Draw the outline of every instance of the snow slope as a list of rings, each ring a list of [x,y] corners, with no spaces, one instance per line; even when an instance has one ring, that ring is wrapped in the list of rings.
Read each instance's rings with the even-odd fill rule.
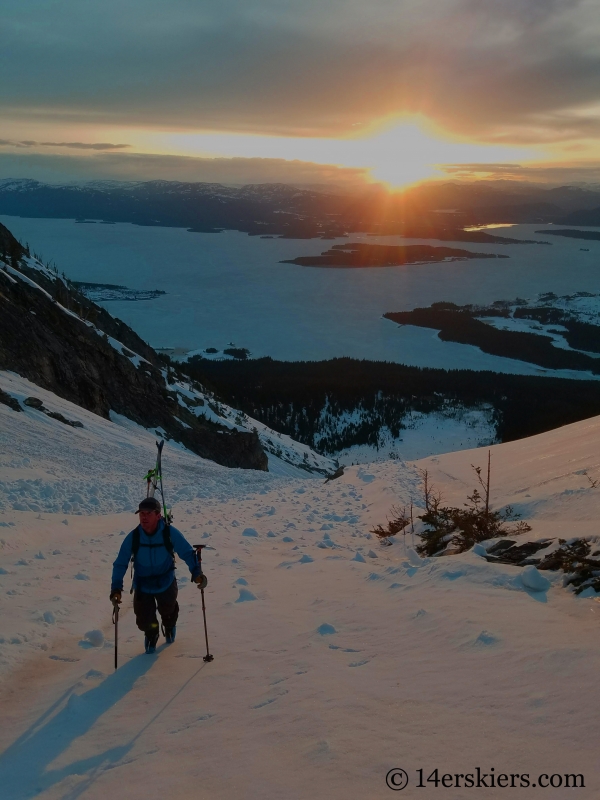
[[[337,464],[334,459],[318,454],[308,446],[294,440],[290,436],[275,431],[259,421],[249,417],[244,413],[216,400],[212,394],[205,390],[201,390],[190,383],[175,380],[168,384],[168,389],[177,393],[179,401],[190,404],[194,413],[228,428],[243,431],[257,431],[262,447],[268,455],[269,463],[269,471],[279,474],[298,475],[305,473],[327,475],[335,471]],[[164,371],[165,379],[168,374]]]
[[[594,535],[600,532],[598,525],[598,514],[600,503],[600,487],[593,488],[590,483],[600,478],[600,417],[595,417],[536,436],[492,447],[491,474],[491,501],[497,507],[510,504],[538,530],[567,539],[577,535]],[[475,485],[472,464],[486,468],[487,450],[450,453],[421,460],[417,466],[430,472],[431,480],[442,489],[445,500],[452,504],[460,502]]]
[[[360,464],[384,461],[391,458],[410,460],[449,450],[468,449],[485,446],[494,442],[496,438],[493,410],[489,405],[478,408],[465,409],[452,407],[427,414],[416,411],[407,414],[403,421],[406,427],[402,429],[400,437],[394,437],[391,431],[385,427],[380,430],[378,446],[368,445],[354,445],[336,453],[337,460],[343,465]]]
[[[473,552],[444,559],[419,560],[408,539],[383,549],[367,531],[385,518],[392,504],[419,501],[419,468],[427,468],[448,499],[459,502],[473,485],[470,464],[483,462],[483,450],[453,453],[410,464],[397,461],[350,468],[335,482],[223,468],[166,443],[163,461],[167,491],[174,504],[175,523],[193,543],[205,541],[206,601],[212,663],[203,664],[204,640],[199,595],[179,565],[181,615],[176,643],[146,657],[126,594],[120,625],[120,668],[112,673],[113,635],[108,598],[111,564],[123,536],[136,520],[130,508],[142,491],[140,477],[154,458],[154,436],[127,423],[122,426],[69,409],[86,426],[80,430],[1,405],[3,502],[0,553],[1,676],[0,781],[2,800],[126,797],[135,799],[312,800],[387,797],[386,772],[400,766],[409,773],[408,797],[505,797],[505,790],[436,789],[432,784],[416,793],[417,769],[462,774],[476,771],[521,774],[583,773],[586,786],[573,795],[596,799],[600,778],[596,744],[600,728],[595,702],[600,665],[599,608],[594,598],[575,598],[553,574],[548,591],[526,589],[520,568],[489,563]],[[595,478],[600,468],[600,417],[536,437],[492,448],[492,496],[496,505],[515,500],[533,524],[533,535],[595,534],[598,495],[582,471]],[[79,513],[49,513],[47,505],[79,487]],[[6,485],[42,510],[19,511],[7,502]],[[542,796],[562,800],[572,791],[547,788]],[[509,796],[531,796],[531,790],[514,789]],[[41,489],[54,486],[55,495],[40,497]],[[113,499],[122,483],[122,507]]]
[[[112,413],[110,422],[39,387],[14,373],[0,371],[0,388],[19,401],[23,410],[18,414],[0,403],[0,441],[4,447],[0,459],[0,511],[8,510],[76,514],[106,513],[124,511],[133,512],[146,490],[142,477],[155,460],[155,440],[162,431],[148,431],[125,417]],[[179,454],[171,476],[171,502],[216,496],[228,491],[215,485],[213,463],[198,457],[174,441],[166,443],[166,451]],[[310,460],[328,472],[335,468],[334,462],[313,452],[309,448],[282,435],[283,459],[269,453],[269,472],[274,475],[291,475],[301,478],[309,477],[312,472],[294,466],[292,462],[303,463],[303,452],[310,456]],[[32,396],[39,398],[47,411],[62,414],[68,421],[80,423],[82,427],[72,428],[40,411],[23,405],[23,400]],[[221,416],[207,410],[217,420],[234,428],[227,418],[235,412],[224,405],[219,409]],[[253,478],[248,471],[224,470],[225,475],[243,475],[242,484],[253,485]],[[277,439],[279,435],[257,422],[261,427],[261,436]]]

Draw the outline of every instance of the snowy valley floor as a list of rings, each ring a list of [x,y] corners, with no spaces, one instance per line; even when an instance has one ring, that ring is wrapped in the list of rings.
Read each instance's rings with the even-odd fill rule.
[[[77,430],[31,409],[19,414],[1,404],[0,636],[0,796],[5,800],[99,798],[231,800],[313,800],[391,797],[384,778],[392,767],[405,768],[411,781],[401,797],[452,798],[536,796],[531,789],[416,788],[417,771],[448,773],[530,773],[583,773],[586,789],[537,789],[542,798],[597,798],[600,794],[598,694],[600,667],[600,607],[595,598],[575,598],[552,573],[548,592],[526,591],[517,567],[490,564],[474,553],[421,561],[402,540],[382,549],[367,530],[385,519],[392,504],[419,500],[419,468],[427,467],[448,501],[461,503],[473,485],[470,463],[482,464],[486,451],[463,451],[408,464],[398,461],[351,468],[335,482],[221,468],[167,444],[163,456],[166,490],[174,505],[175,523],[191,541],[207,543],[204,558],[209,584],[205,597],[213,663],[205,664],[200,596],[179,564],[181,614],[176,643],[145,656],[127,593],[120,622],[120,668],[113,673],[113,631],[108,600],[111,566],[123,536],[136,522],[131,510],[143,492],[141,477],[154,460],[154,436],[132,425],[116,425],[60,400],[62,414],[85,425]],[[600,474],[600,419],[592,419],[532,439],[492,447],[492,493],[495,506],[513,502],[534,527],[530,537],[596,535],[600,491],[586,479]],[[45,504],[70,503],[71,513],[47,513]]]

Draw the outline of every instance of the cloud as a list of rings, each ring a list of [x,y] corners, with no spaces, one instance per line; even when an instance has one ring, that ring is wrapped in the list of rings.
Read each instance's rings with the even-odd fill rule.
[[[97,143],[69,142],[39,142],[31,140],[23,140],[19,141],[0,139],[0,146],[8,146],[22,148],[37,147],[68,148],[84,150],[103,151],[110,151],[121,150],[131,147],[127,144]]]
[[[46,147],[61,147],[85,150],[105,151],[122,150],[131,146],[127,144],[95,143],[69,142],[40,142],[39,145]]]
[[[448,177],[455,180],[472,180],[476,179],[497,180],[511,180],[555,186],[582,184],[600,186],[600,161],[586,161],[584,162],[540,163],[533,165],[508,164],[504,163],[500,164],[452,164],[440,165],[439,169]]]
[[[542,139],[567,139],[586,135],[586,113],[572,113],[595,102],[600,92],[600,20],[596,0],[376,0],[303,0],[302,4],[277,0],[223,0],[213,4],[187,0],[128,0],[87,0],[83,14],[79,0],[61,0],[60,5],[42,0],[4,0],[0,64],[13,77],[0,85],[0,108],[4,116],[108,125],[142,125],[178,129],[206,129],[291,135],[340,135],[388,116],[421,113],[450,131],[485,140],[502,136],[506,140],[543,131]]]
[[[50,183],[78,182],[96,180],[171,180],[242,185],[258,183],[287,183],[293,185],[325,185],[352,188],[363,187],[368,180],[368,170],[356,168],[346,168],[280,159],[250,158],[202,158],[110,152],[86,156],[71,156],[28,152],[18,153],[0,153],[0,178],[28,178]]]

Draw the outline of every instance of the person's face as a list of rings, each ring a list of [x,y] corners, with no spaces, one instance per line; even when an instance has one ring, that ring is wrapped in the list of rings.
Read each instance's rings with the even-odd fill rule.
[[[141,510],[139,513],[139,518],[140,524],[145,533],[151,534],[156,531],[161,514],[157,511],[153,510]]]

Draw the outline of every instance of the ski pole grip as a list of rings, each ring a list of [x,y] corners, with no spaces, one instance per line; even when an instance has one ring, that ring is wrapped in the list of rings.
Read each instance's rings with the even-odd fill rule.
[[[193,545],[194,549],[195,549],[199,565],[201,566],[202,560],[202,549],[206,547],[206,545]]]

